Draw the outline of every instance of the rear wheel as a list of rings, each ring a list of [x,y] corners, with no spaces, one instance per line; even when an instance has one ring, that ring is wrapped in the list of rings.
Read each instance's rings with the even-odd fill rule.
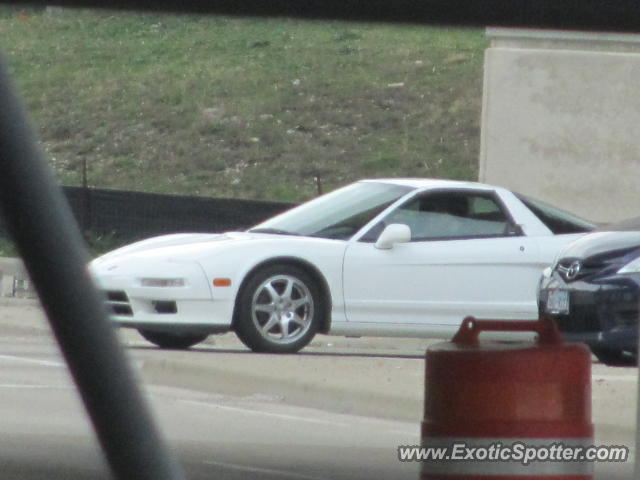
[[[249,280],[240,293],[237,305],[237,314],[234,325],[236,333],[242,342],[254,351],[278,353],[289,353],[296,352],[308,344],[318,330],[324,311],[324,304],[320,290],[315,280],[302,269],[289,265],[273,265],[257,272]]]
[[[637,366],[637,355],[621,350],[617,350],[605,348],[593,348],[592,351],[599,361],[604,364],[610,366]]]
[[[142,329],[138,329],[139,332],[145,339],[161,348],[170,349],[186,349],[194,345],[203,341],[207,338],[208,334],[203,334],[185,333],[185,334],[161,332]]]

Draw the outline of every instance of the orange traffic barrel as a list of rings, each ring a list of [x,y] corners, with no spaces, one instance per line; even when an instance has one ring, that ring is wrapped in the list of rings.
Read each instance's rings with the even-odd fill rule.
[[[424,417],[422,425],[422,480],[585,480],[593,478],[592,463],[584,461],[584,451],[593,444],[593,426],[591,422],[591,356],[587,347],[580,344],[564,344],[553,321],[547,318],[537,321],[478,320],[468,316],[452,340],[431,346],[426,352],[426,371]],[[537,341],[515,342],[478,341],[482,331],[530,331],[538,333]]]

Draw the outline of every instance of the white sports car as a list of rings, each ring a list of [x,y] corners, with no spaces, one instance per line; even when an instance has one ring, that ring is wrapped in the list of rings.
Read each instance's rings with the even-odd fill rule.
[[[501,188],[475,183],[424,179],[362,180],[296,207],[245,232],[218,234],[176,234],[152,238],[120,248],[92,261],[90,268],[100,288],[105,291],[113,319],[119,326],[136,328],[149,341],[164,348],[186,348],[205,339],[208,334],[232,331],[253,351],[294,352],[306,346],[317,332],[339,335],[410,336],[450,338],[467,314],[482,318],[530,319],[537,317],[536,289],[542,270],[550,264],[561,247],[594,228],[592,224],[542,203]]]

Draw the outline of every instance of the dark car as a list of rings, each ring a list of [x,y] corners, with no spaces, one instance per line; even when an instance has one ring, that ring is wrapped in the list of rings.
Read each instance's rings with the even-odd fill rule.
[[[540,314],[550,316],[555,319],[566,340],[586,343],[601,362],[608,365],[636,365],[638,349],[638,325],[640,298],[640,217],[607,227],[587,235],[568,245],[559,255],[555,263],[544,272],[540,282],[538,298]]]

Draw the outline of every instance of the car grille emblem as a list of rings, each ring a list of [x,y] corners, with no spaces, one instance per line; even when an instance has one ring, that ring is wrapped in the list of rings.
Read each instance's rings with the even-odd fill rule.
[[[574,261],[567,267],[560,265],[558,267],[558,271],[568,280],[572,280],[576,278],[580,272],[582,266],[580,261]]]

